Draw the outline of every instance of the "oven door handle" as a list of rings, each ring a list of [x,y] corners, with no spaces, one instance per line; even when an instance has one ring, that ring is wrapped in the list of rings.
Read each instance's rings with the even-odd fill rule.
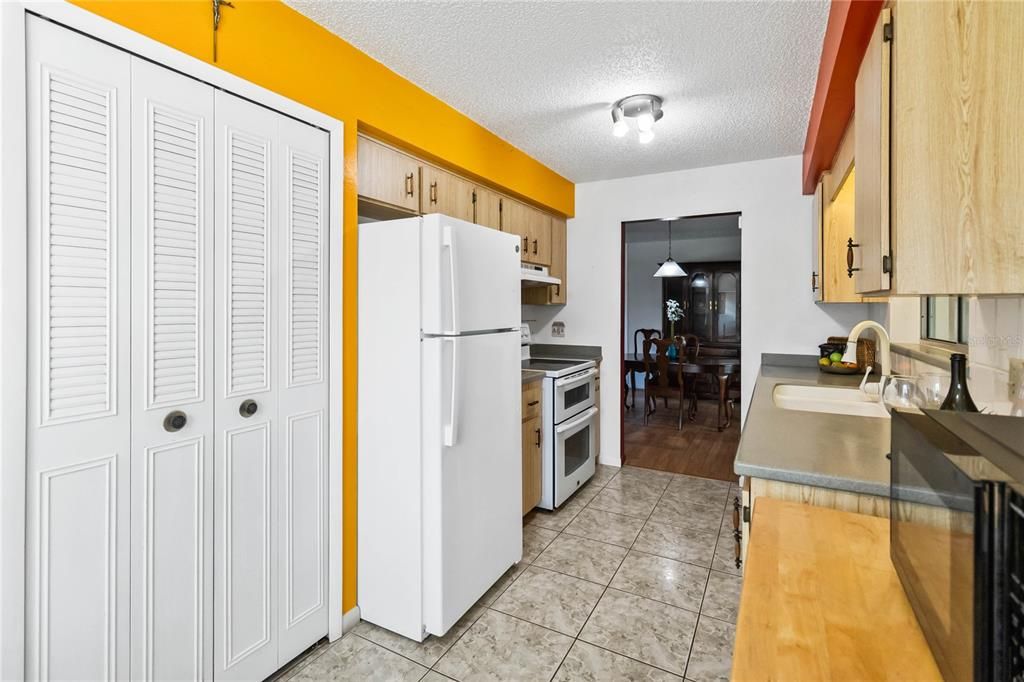
[[[583,383],[597,375],[598,371],[596,368],[591,368],[580,374],[555,380],[555,386],[560,389],[561,389]]]
[[[574,429],[589,420],[598,413],[598,407],[591,407],[576,418],[571,421],[556,426],[555,430],[556,434],[561,434]]]

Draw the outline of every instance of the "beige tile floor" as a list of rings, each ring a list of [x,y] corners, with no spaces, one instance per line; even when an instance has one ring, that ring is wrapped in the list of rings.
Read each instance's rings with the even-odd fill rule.
[[[513,680],[548,682],[623,680],[709,682],[729,679],[741,579],[733,563],[730,504],[737,490],[730,483],[631,467],[600,467],[592,480],[557,512],[532,511],[525,519],[523,558],[443,637],[417,643],[365,622],[335,643],[317,647],[281,674],[281,680],[442,681]]]

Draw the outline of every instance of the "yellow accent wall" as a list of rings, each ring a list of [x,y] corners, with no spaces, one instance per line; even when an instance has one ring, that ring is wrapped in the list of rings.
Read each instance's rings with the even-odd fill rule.
[[[346,612],[356,605],[356,476],[357,242],[356,129],[370,131],[406,145],[559,213],[573,216],[575,185],[312,21],[276,0],[235,0],[235,8],[222,8],[217,67],[345,122],[344,233],[345,406],[344,411],[343,607]],[[204,61],[212,62],[211,0],[71,0],[85,9]]]

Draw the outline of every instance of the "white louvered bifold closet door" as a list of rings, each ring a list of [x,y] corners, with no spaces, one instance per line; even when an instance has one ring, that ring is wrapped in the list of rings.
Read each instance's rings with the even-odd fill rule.
[[[210,679],[213,669],[213,600],[212,557],[214,417],[213,382],[214,303],[213,88],[143,60],[132,57],[132,399],[133,403],[131,513],[132,599],[132,679]]]
[[[129,336],[129,154],[130,56],[35,17],[27,17],[27,130],[29,205],[26,527],[26,678],[110,680],[128,677],[128,507],[130,415]]]
[[[277,305],[272,305],[276,230],[276,182],[273,175],[279,114],[218,90],[216,97],[216,233],[217,275],[215,378],[217,439],[215,473],[215,676],[220,679],[248,680],[265,678],[278,668],[276,576],[278,475],[276,469],[277,379],[273,374],[277,352]]]
[[[29,17],[27,38],[29,226],[26,675],[30,679],[115,680],[264,679],[328,633],[327,446],[328,438],[327,269],[328,133],[41,19]]]
[[[278,275],[276,289],[280,302],[278,383],[279,411],[277,436],[280,475],[279,576],[280,665],[286,662],[328,632],[327,523],[328,364],[327,295],[327,241],[329,137],[326,132],[282,115],[279,119],[279,199],[277,213],[280,217],[276,255]]]

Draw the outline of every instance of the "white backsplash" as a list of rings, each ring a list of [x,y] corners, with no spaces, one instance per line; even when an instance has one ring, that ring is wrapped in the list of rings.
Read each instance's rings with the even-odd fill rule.
[[[1013,400],[1010,394],[1011,364],[1016,367],[1014,374],[1019,373],[1024,365],[1024,296],[1004,297],[975,297],[970,299],[969,310],[969,341],[968,346],[969,388],[974,399],[985,401],[1004,401]],[[937,371],[937,367],[902,354],[894,354],[892,360],[894,373],[914,375],[924,372]],[[904,322],[912,321],[889,319],[889,326]],[[890,315],[900,308],[890,306]]]

